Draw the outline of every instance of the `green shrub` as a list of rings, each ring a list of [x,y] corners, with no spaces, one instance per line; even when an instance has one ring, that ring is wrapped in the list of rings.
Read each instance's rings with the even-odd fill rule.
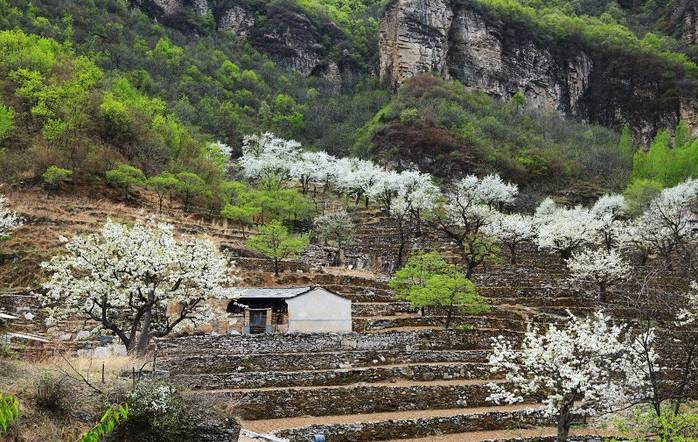
[[[97,424],[80,438],[78,442],[100,442],[114,430],[118,424],[122,422],[128,418],[128,404],[116,405],[108,408],[102,416]]]
[[[656,181],[644,179],[636,179],[625,189],[624,193],[627,213],[632,216],[638,216],[646,209],[651,200],[655,198],[661,191],[663,187],[662,184]]]
[[[72,170],[61,168],[54,165],[50,165],[42,175],[42,180],[52,188],[57,188],[64,182],[68,181],[73,174]]]
[[[75,395],[75,391],[66,378],[60,378],[48,373],[44,373],[39,378],[36,383],[33,395],[33,401],[36,407],[43,411],[59,417],[63,417],[68,416],[73,409],[76,401]]]
[[[14,112],[12,108],[5,106],[0,102],[0,145],[11,134],[14,128]]]
[[[6,433],[11,425],[18,419],[20,413],[19,406],[19,401],[14,396],[0,393],[0,436]]]

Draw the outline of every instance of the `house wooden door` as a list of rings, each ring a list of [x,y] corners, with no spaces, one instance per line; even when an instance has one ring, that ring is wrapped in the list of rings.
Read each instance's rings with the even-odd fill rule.
[[[267,310],[250,310],[250,334],[261,333],[266,333],[267,317]]]

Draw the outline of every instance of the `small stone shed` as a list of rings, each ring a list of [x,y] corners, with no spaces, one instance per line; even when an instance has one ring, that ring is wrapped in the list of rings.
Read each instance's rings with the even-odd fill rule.
[[[352,331],[351,301],[343,296],[322,287],[259,288],[241,288],[236,290],[236,299],[231,300],[226,311],[230,313],[244,315],[242,332],[251,334],[260,333],[291,332],[332,332],[343,333]]]

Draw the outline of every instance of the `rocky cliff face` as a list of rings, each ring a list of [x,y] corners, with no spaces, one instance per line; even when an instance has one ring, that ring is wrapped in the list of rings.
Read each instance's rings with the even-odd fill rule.
[[[287,4],[271,4],[263,5],[264,11],[256,11],[244,0],[131,0],[132,4],[142,9],[152,17],[166,25],[172,26],[186,33],[197,34],[201,32],[197,19],[204,17],[212,17],[218,29],[228,31],[243,39],[248,40],[256,50],[266,53],[276,63],[285,68],[293,69],[306,76],[314,75],[328,79],[337,90],[347,83],[354,81],[358,68],[351,58],[343,55],[329,55],[322,38],[329,38],[333,46],[343,45],[345,39],[341,30],[333,23],[329,22],[319,25],[308,18],[301,10],[295,9]],[[259,22],[255,19],[258,12],[263,12],[265,19]]]
[[[469,5],[445,0],[395,0],[388,6],[380,28],[379,42],[381,78],[395,88],[405,79],[422,72],[434,72],[446,78],[458,79],[467,86],[506,100],[518,91],[524,92],[529,106],[556,110],[566,115],[618,129],[628,123],[638,138],[646,142],[661,128],[673,128],[680,118],[687,120],[691,127],[698,128],[694,103],[684,98],[676,83],[648,73],[647,66],[629,59],[619,60],[608,54],[598,53],[577,44],[542,42],[530,35]]]

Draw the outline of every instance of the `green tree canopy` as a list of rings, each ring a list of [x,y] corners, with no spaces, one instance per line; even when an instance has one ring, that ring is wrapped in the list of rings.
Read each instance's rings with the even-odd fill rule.
[[[144,185],[146,180],[144,173],[139,168],[126,164],[120,164],[119,166],[106,172],[105,175],[107,182],[115,186],[123,188],[124,194],[124,199],[128,201],[130,187],[134,185]]]
[[[261,208],[253,206],[237,206],[229,204],[226,204],[221,211],[221,216],[226,219],[241,225],[244,233],[244,228],[254,223],[254,219],[261,212]]]
[[[161,174],[148,178],[147,182],[147,186],[155,191],[158,196],[158,202],[159,212],[162,212],[162,204],[165,194],[170,194],[180,188],[182,184],[178,178],[173,174],[169,172],[164,172]]]
[[[468,279],[453,265],[446,262],[437,251],[412,255],[405,266],[394,275],[389,282],[389,286],[399,297],[408,301],[415,307],[420,308],[434,306],[444,307],[448,310],[444,327],[449,328],[454,310],[458,309],[463,312],[473,314],[486,311],[490,308],[484,299],[478,295],[474,284]]]
[[[7,138],[10,136],[14,128],[14,112],[12,108],[4,105],[0,102],[0,145]]]
[[[184,208],[187,212],[190,208],[192,198],[207,193],[208,189],[205,181],[198,175],[192,172],[182,172],[176,175],[178,182],[178,190],[183,199],[184,204]]]
[[[305,250],[310,242],[306,235],[293,235],[289,234],[288,230],[281,222],[274,220],[260,229],[259,233],[255,235],[247,241],[247,246],[251,249],[261,253],[272,260],[273,259],[275,275],[279,276],[279,263],[285,259],[297,256]]]

